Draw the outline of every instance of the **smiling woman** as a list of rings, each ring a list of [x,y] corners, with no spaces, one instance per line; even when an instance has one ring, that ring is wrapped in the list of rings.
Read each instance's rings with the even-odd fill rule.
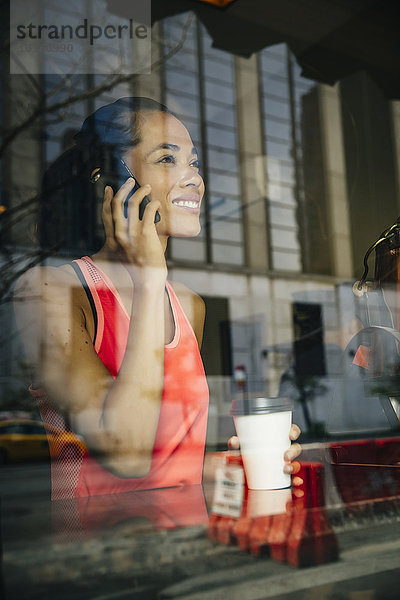
[[[103,187],[102,212],[106,240],[98,252],[59,267],[41,267],[30,270],[19,281],[16,290],[16,315],[30,363],[35,365],[35,387],[31,393],[36,397],[44,422],[58,425],[61,431],[73,431],[85,441],[88,450],[64,456],[52,450],[52,498],[102,494],[141,489],[201,483],[208,404],[208,389],[199,352],[204,318],[204,305],[199,297],[183,286],[174,287],[166,281],[167,269],[164,255],[169,236],[194,236],[200,231],[199,214],[205,186],[199,172],[197,155],[187,129],[165,107],[149,99],[125,98],[100,109],[88,117],[76,137],[75,151],[85,158],[80,168],[82,179]],[[59,208],[50,196],[46,214],[53,218]],[[41,240],[47,239],[49,224],[42,217]],[[141,220],[138,209],[146,196],[148,201]],[[128,170],[121,183],[121,171],[116,164]],[[46,187],[55,178],[48,174]]]
[[[35,368],[35,387],[30,388],[39,405],[43,420],[65,433],[74,432],[87,445],[66,453],[57,452],[56,444],[61,440],[49,440],[52,459],[52,498],[86,496],[201,483],[208,407],[208,389],[199,350],[203,334],[204,304],[201,298],[183,286],[171,285],[167,280],[165,253],[169,236],[196,236],[200,230],[199,214],[204,191],[197,154],[187,129],[165,106],[146,98],[123,98],[96,111],[85,120],[72,151],[84,158],[79,166],[84,191],[89,181],[102,186],[102,217],[105,234],[103,245],[94,253],[59,267],[38,267],[27,272],[17,283],[15,311],[29,361]],[[46,239],[62,206],[45,193],[41,233],[42,241]],[[82,220],[82,206],[94,196],[89,193],[87,198],[75,184],[78,220]],[[62,176],[67,187],[73,174],[63,172]],[[294,445],[289,460],[298,453]],[[57,188],[63,187],[62,179],[55,183]]]

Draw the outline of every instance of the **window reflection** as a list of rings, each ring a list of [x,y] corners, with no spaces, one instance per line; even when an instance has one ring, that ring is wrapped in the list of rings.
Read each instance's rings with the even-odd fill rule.
[[[203,248],[201,240],[171,240],[171,258],[180,261],[192,260],[198,262],[209,260],[214,263],[235,264],[243,264],[244,252],[242,247],[235,248],[236,244],[243,245],[243,224],[241,220],[224,224],[213,222],[216,211],[215,206],[219,206],[225,202],[225,197],[240,205],[240,187],[238,161],[238,148],[235,88],[234,61],[231,55],[211,47],[211,39],[203,25],[194,23],[190,28],[191,45],[184,44],[183,48],[176,54],[175,60],[167,62],[164,68],[164,78],[166,90],[165,100],[176,114],[185,120],[196,143],[206,143],[204,163],[208,167],[204,173],[207,181],[207,192],[205,200],[208,206],[203,237],[208,249]],[[173,17],[165,20],[163,27],[163,40],[168,40],[171,32],[177,36],[179,18]],[[200,46],[196,47],[197,63],[194,59],[190,49],[197,35],[200,40]],[[203,130],[200,123],[200,89],[204,102],[203,113],[204,117]],[[199,60],[202,64],[203,80],[199,79]],[[224,208],[218,212],[219,217],[226,213]],[[224,241],[230,245],[223,251]],[[189,54],[189,60],[185,61],[185,54]],[[193,121],[193,115],[197,116],[198,120]],[[217,197],[216,204],[213,197]]]

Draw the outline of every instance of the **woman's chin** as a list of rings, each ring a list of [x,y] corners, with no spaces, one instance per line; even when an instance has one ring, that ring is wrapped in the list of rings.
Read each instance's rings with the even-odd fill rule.
[[[201,231],[201,227],[199,223],[194,223],[192,224],[188,225],[177,228],[173,228],[173,229],[170,233],[171,237],[175,237],[184,238],[197,237]]]

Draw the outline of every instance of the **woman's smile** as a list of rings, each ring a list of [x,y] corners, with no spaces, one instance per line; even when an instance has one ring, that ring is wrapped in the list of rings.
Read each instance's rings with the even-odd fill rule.
[[[172,200],[172,204],[180,208],[187,210],[196,214],[200,214],[200,209],[201,199],[199,195],[193,194],[184,194]]]

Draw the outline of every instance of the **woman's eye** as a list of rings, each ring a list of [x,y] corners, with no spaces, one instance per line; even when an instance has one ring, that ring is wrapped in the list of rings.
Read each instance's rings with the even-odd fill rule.
[[[158,162],[163,163],[171,164],[175,164],[176,161],[174,156],[172,155],[168,155],[159,160]]]
[[[200,169],[200,162],[198,159],[196,160],[191,163],[190,162],[190,166],[195,168]]]

